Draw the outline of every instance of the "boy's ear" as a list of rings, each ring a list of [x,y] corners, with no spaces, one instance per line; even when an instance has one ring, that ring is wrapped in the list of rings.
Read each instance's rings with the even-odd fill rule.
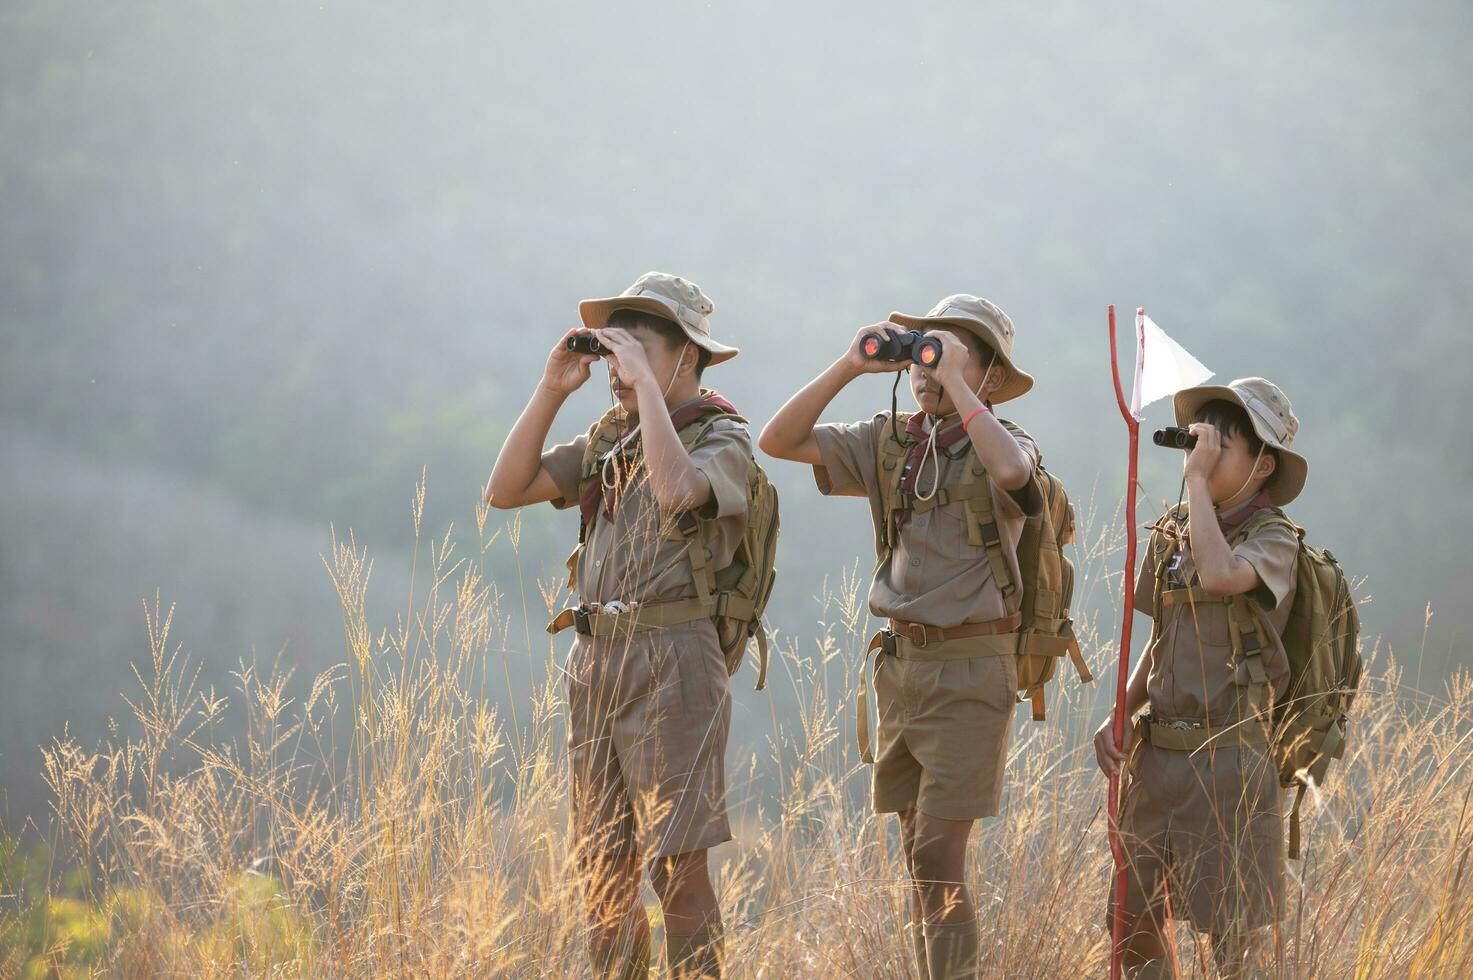
[[[1266,479],[1276,471],[1277,465],[1277,454],[1270,451],[1264,453],[1256,466],[1254,476],[1258,478]]]
[[[1000,363],[995,363],[988,371],[986,377],[986,385],[988,390],[995,390],[1001,387],[1007,379],[1007,370],[1006,366]]]

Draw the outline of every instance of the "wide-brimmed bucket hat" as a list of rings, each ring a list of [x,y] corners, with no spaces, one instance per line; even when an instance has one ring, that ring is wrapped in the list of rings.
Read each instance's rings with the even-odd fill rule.
[[[1231,381],[1227,386],[1209,385],[1183,389],[1174,395],[1174,409],[1177,426],[1187,427],[1193,422],[1199,409],[1208,402],[1220,399],[1244,407],[1258,437],[1279,455],[1275,473],[1265,488],[1271,502],[1279,506],[1287,504],[1300,494],[1306,482],[1308,465],[1304,457],[1290,448],[1299,428],[1299,420],[1293,415],[1291,403],[1283,391],[1271,382],[1261,377],[1249,377]]]
[[[614,310],[626,309],[647,312],[675,322],[694,344],[711,353],[710,364],[716,364],[736,356],[740,349],[721,344],[712,338],[709,320],[715,306],[696,284],[683,278],[666,273],[652,271],[641,276],[619,296],[580,301],[579,311],[583,324],[590,329],[603,329]]]
[[[989,300],[968,294],[955,294],[942,299],[924,317],[894,312],[889,316],[891,321],[911,329],[925,331],[939,327],[958,327],[970,331],[996,352],[999,360],[1007,368],[1007,379],[990,397],[991,402],[998,403],[1022,396],[1035,384],[1032,376],[1016,367],[1011,357],[1016,330],[1008,315]]]

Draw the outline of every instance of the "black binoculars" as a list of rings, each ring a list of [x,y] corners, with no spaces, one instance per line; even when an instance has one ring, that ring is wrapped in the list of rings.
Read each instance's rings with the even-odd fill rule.
[[[943,347],[938,339],[928,337],[916,330],[903,332],[887,329],[883,334],[877,332],[867,333],[861,338],[860,349],[863,356],[869,360],[898,362],[911,361],[924,367],[933,368],[939,363]]]
[[[567,338],[566,343],[566,349],[580,354],[602,356],[611,353],[611,349],[601,343],[593,333],[580,331]]]
[[[1197,436],[1193,434],[1187,429],[1174,426],[1169,426],[1158,430],[1153,435],[1153,441],[1156,445],[1164,447],[1189,450],[1197,444]]]

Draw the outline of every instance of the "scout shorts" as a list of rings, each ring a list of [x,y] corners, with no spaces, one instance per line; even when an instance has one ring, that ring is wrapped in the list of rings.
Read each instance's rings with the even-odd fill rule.
[[[614,855],[636,853],[645,861],[706,848],[731,839],[725,804],[724,755],[729,733],[731,704],[725,663],[711,620],[606,637],[578,636],[569,659],[566,684],[569,708],[569,747],[575,840],[589,852]]]
[[[1215,933],[1252,929],[1274,922],[1280,911],[1285,854],[1281,794],[1276,764],[1262,747],[1236,746],[1189,752],[1151,746],[1137,739],[1126,768],[1120,811],[1120,833],[1129,872],[1125,912],[1133,919],[1148,913],[1160,919],[1169,900],[1173,917],[1189,920],[1197,930]]]
[[[875,812],[884,813],[913,809],[941,819],[970,820],[997,815],[1006,765],[1008,743],[1015,709],[1016,663],[1014,655],[991,655],[955,660],[912,660],[881,652],[875,661],[874,676],[878,718],[873,784]]]

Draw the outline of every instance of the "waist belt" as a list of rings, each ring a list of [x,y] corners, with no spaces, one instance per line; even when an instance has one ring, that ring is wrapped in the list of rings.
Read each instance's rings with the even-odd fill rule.
[[[1016,631],[1021,624],[1021,612],[999,619],[944,628],[890,619],[890,629],[878,631],[871,639],[861,666],[861,675],[857,698],[857,732],[862,762],[873,763],[869,732],[868,693],[869,656],[878,650],[902,660],[933,661],[964,660],[987,656],[1016,655],[1018,640]]]
[[[1147,714],[1139,717],[1137,728],[1140,738],[1145,742],[1157,748],[1176,751],[1195,752],[1205,747],[1226,748],[1249,746],[1266,747],[1269,742],[1264,724],[1252,718],[1235,724],[1216,726],[1187,722],[1161,721]]]
[[[966,623],[947,628],[942,628],[893,619],[889,620],[889,634],[907,639],[914,648],[923,649],[936,644],[943,644],[951,640],[1016,632],[1021,624],[1023,615],[1019,612],[1007,617],[984,622]],[[927,659],[924,657],[917,657],[913,659]],[[887,648],[886,652],[894,652]]]
[[[593,609],[584,606],[564,608],[546,627],[548,633],[555,634],[571,626],[581,635],[600,637],[683,624],[711,617],[712,611],[697,598],[664,602],[635,604],[627,609],[613,612]]]

